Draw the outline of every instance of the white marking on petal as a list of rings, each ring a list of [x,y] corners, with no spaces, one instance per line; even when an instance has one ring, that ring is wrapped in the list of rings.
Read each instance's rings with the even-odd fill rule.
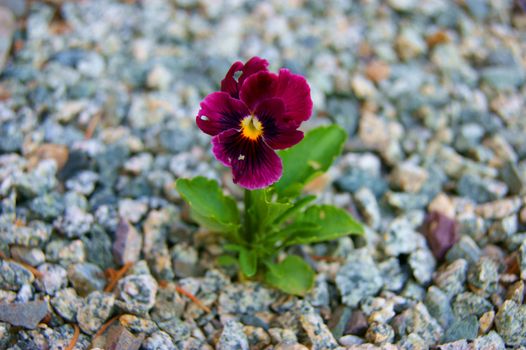
[[[201,115],[200,118],[202,121],[209,121],[209,118],[207,116],[203,115]]]
[[[240,154],[238,158],[238,160],[244,160],[245,159],[245,155],[241,154]]]

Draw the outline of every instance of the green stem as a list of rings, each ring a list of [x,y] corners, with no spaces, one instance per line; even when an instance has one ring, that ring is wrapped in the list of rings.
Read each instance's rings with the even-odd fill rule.
[[[247,189],[245,189],[244,196],[244,237],[247,243],[251,244],[253,240],[253,235],[252,224],[249,212],[249,208],[250,208],[252,204],[251,191]]]

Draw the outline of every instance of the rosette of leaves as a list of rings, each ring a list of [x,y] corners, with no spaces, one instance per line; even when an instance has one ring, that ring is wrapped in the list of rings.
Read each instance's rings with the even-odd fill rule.
[[[346,210],[330,205],[314,204],[315,196],[301,194],[305,185],[328,169],[342,150],[346,137],[345,131],[336,125],[317,127],[307,133],[303,140],[295,146],[279,152],[283,165],[283,174],[280,180],[267,188],[245,192],[244,212],[241,216],[236,200],[232,197],[224,194],[216,181],[200,177],[189,179],[177,179],[176,188],[190,207],[192,218],[200,225],[223,236],[227,242],[225,249],[229,254],[221,258],[224,263],[235,262],[244,276],[248,278],[258,278],[288,294],[303,295],[313,286],[315,274],[311,267],[298,255],[289,255],[277,262],[278,253],[293,245],[317,243],[332,240],[351,234],[363,234],[363,228]]]

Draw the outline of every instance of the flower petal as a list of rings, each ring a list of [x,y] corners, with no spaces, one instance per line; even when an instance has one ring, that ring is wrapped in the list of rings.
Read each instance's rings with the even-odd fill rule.
[[[199,128],[204,132],[212,136],[214,136],[226,130],[234,128],[238,129],[242,118],[250,114],[248,109],[242,101],[232,98],[227,92],[215,92],[208,95],[200,104],[201,108],[196,118],[196,122]]]
[[[303,138],[303,132],[297,130],[297,124],[288,122],[284,117],[285,106],[282,100],[278,98],[271,98],[262,101],[258,104],[254,113],[263,125],[263,136],[266,143],[273,149],[283,149],[288,148],[300,142]]]
[[[276,182],[282,176],[282,164],[281,160],[271,148],[267,146],[261,137],[256,140],[253,140],[243,137],[239,131],[231,129],[223,132],[212,138],[212,142],[213,146],[212,150],[215,156],[224,164],[232,168],[234,183],[248,189],[257,189],[266,187]]]
[[[229,93],[234,98],[239,98],[239,92],[240,88],[245,80],[250,76],[260,71],[267,71],[268,63],[269,62],[264,59],[257,57],[253,57],[244,64],[242,62],[238,61],[233,64],[227,73],[225,77],[221,82],[221,91]],[[240,74],[238,72],[242,73],[236,79],[236,74]]]
[[[255,110],[258,104],[266,99],[274,97],[281,99],[285,107],[283,118],[284,123],[291,123],[298,127],[304,121],[311,117],[313,104],[310,94],[310,88],[304,77],[292,73],[286,69],[280,69],[279,75],[265,71],[254,74],[247,78],[241,88],[239,95],[241,100],[245,102],[247,106],[251,111]]]
[[[310,88],[305,78],[299,75],[291,73],[288,69],[280,69],[275,94],[275,96],[281,98],[285,104],[285,119],[293,120],[298,126],[311,117],[313,105],[310,93]]]
[[[247,78],[241,88],[239,96],[242,101],[244,101],[248,108],[253,112],[259,103],[266,99],[274,97],[278,80],[278,76],[274,73],[266,71],[254,74]]]

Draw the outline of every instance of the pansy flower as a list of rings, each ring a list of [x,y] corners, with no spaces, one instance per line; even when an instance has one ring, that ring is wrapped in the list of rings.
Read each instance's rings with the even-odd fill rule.
[[[304,77],[292,73],[286,69],[280,69],[278,74],[268,71],[268,62],[256,56],[245,63],[239,62],[234,63],[221,83],[221,91],[209,94],[200,104],[200,110],[196,118],[197,125],[204,132],[212,136],[212,150],[217,159],[227,166],[232,168],[234,183],[248,189],[259,189],[275,183],[282,176],[282,162],[274,150],[287,149],[303,139],[303,132],[297,130],[301,123],[309,118],[312,112],[312,103],[309,86]]]

